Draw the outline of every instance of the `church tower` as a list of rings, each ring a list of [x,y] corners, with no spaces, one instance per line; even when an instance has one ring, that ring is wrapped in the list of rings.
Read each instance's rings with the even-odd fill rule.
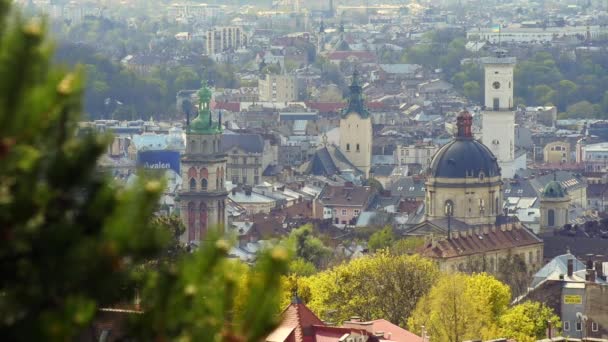
[[[543,190],[541,194],[540,205],[540,210],[541,214],[540,225],[541,232],[551,229],[560,228],[568,223],[568,212],[570,204],[570,198],[563,186],[555,179],[555,173],[554,176],[554,180],[548,183]]]
[[[220,151],[220,144],[222,131],[221,120],[221,112],[217,123],[213,121],[210,109],[211,91],[205,85],[198,91],[199,103],[199,112],[197,117],[188,125],[186,133],[186,149],[181,159],[182,185],[179,195],[180,211],[181,218],[186,227],[186,231],[181,238],[182,242],[200,241],[204,239],[211,228],[223,229],[225,222],[225,210],[227,194],[225,187],[226,155]]]
[[[355,71],[352,78],[352,83],[350,87],[350,95],[347,106],[342,112],[340,122],[340,150],[347,158],[351,163],[364,173],[365,178],[369,177],[369,172],[371,167],[372,145],[372,124],[370,114],[365,106],[362,93],[362,88],[358,82],[358,73]]]
[[[515,57],[507,57],[505,50],[497,50],[496,56],[483,58],[485,73],[484,109],[482,113],[482,143],[487,146],[497,158],[503,178],[512,178],[515,173],[515,125],[513,97],[513,73],[516,62]]]

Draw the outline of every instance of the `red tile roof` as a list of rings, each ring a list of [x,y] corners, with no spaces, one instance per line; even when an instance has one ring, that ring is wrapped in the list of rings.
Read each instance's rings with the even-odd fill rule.
[[[379,319],[366,322],[352,322],[350,321],[344,322],[343,327],[354,328],[362,328],[373,334],[380,332],[384,332],[384,339],[397,342],[422,342],[422,338],[384,319]]]
[[[453,232],[451,239],[439,240],[436,244],[430,243],[426,244],[421,250],[421,254],[426,257],[443,259],[493,251],[536,244],[542,244],[542,240],[529,230],[516,224],[506,224],[499,228],[495,228],[473,232],[472,228],[467,231]]]
[[[322,321],[303,304],[298,302],[294,303],[293,302],[282,312],[282,321],[278,328],[266,339],[266,341],[279,342],[287,341],[302,342],[315,342],[314,336],[304,336],[304,329],[311,327],[314,325],[325,325]],[[281,341],[268,338],[277,336],[277,332],[287,330],[293,327],[293,331],[289,334],[287,338]]]
[[[219,101],[221,102],[212,102],[211,104],[211,108],[217,110],[224,110],[232,112],[240,112],[240,103],[238,102],[223,102]]]

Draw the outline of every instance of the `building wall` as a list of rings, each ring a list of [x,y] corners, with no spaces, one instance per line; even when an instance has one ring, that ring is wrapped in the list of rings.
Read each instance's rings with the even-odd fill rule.
[[[180,170],[182,178],[182,186],[180,190],[179,200],[180,216],[187,229],[179,239],[184,243],[203,240],[209,230],[225,224],[226,212],[226,201],[227,193],[225,188],[226,162],[225,156],[219,152],[220,134],[205,135],[193,134],[188,134],[186,140],[186,150],[181,160]]]
[[[432,159],[432,158],[437,151],[438,147],[434,145],[399,145],[395,153],[395,162],[399,165],[414,164],[418,164],[422,166],[422,170],[428,168]]]
[[[426,183],[426,192],[425,207],[427,218],[430,220],[446,217],[446,204],[449,200],[453,206],[453,212],[452,217],[469,224],[494,224],[496,220],[496,216],[502,213],[502,183],[499,176],[490,178],[478,179],[471,178],[467,180],[447,178],[429,178]]]
[[[515,131],[514,113],[511,110],[513,106],[513,75],[514,63],[490,64],[485,64],[485,98],[484,102],[486,110],[482,112],[482,142],[490,149],[500,162],[505,162],[512,161],[515,157],[514,153],[515,141],[514,135]]]
[[[333,224],[350,224],[351,220],[359,216],[359,214],[363,211],[363,207],[359,206],[324,206],[324,212],[328,214],[331,213],[330,217]]]
[[[246,45],[246,36],[241,27],[232,26],[230,27],[220,27],[210,30],[205,33],[206,41],[206,50],[208,55],[218,54],[230,49],[236,50]]]
[[[298,87],[297,78],[292,75],[266,75],[265,79],[260,79],[258,85],[259,95],[260,101],[275,102],[292,102],[298,100]]]
[[[570,147],[569,143],[565,142],[555,141],[557,142],[550,143],[545,146],[543,150],[543,158],[545,163],[568,163],[570,160]]]
[[[464,256],[449,258],[438,260],[440,270],[446,272],[453,272],[457,271],[468,272],[486,272],[494,274],[498,272],[498,266],[501,260],[506,258],[510,255],[519,255],[525,261],[529,274],[535,274],[543,265],[543,243],[533,245],[511,248],[507,248],[469,256]]]
[[[591,39],[597,39],[606,31],[599,26],[571,26],[567,27],[554,27],[545,29],[539,28],[502,28],[500,32],[496,32],[491,28],[478,28],[467,31],[467,39],[474,39],[493,43],[504,42],[527,43],[534,43],[539,44],[552,41],[559,38],[581,36],[586,38],[588,34]]]
[[[227,161],[227,179],[233,182],[233,184],[250,185],[256,185],[260,183],[262,179],[263,165],[263,158],[262,153],[249,153],[237,148],[227,151],[228,156]]]
[[[540,209],[541,213],[541,218],[540,222],[541,230],[551,229],[563,227],[569,221],[568,214],[569,207],[570,203],[570,198],[567,197],[562,199],[541,199]],[[553,225],[549,225],[549,214],[550,210],[553,210],[554,220]]]
[[[345,118],[340,119],[340,150],[347,157],[349,161],[363,172],[366,178],[368,176],[371,167],[372,145],[372,127],[371,118],[362,118],[356,113],[349,113]]]

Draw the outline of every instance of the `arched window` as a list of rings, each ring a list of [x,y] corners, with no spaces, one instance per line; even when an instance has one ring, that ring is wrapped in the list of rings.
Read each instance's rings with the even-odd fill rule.
[[[554,209],[549,209],[548,212],[548,226],[554,226],[555,224],[555,213]]]
[[[187,174],[189,178],[197,178],[197,172],[196,168],[192,167],[191,166],[188,170],[188,174]]]
[[[224,170],[223,165],[220,170],[220,177],[219,175],[220,183],[220,189],[223,189],[224,187]]]
[[[205,203],[201,203],[200,206],[199,213],[200,235],[200,239],[202,240],[206,237],[208,226],[207,218],[208,216],[207,207]]]
[[[188,232],[188,241],[194,241],[196,237],[196,229],[195,224],[196,218],[195,214],[196,210],[194,202],[189,202],[188,205],[188,228],[187,226]]]
[[[190,178],[189,185],[189,190],[191,191],[195,191],[196,189],[196,180],[194,178]]]
[[[201,181],[201,186],[202,190],[207,190],[208,186],[208,182],[206,178],[202,178]]]

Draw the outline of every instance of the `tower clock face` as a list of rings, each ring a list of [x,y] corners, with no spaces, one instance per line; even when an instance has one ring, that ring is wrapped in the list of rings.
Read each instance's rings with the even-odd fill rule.
[[[500,82],[496,81],[492,83],[492,85],[494,89],[499,89],[501,85]]]

